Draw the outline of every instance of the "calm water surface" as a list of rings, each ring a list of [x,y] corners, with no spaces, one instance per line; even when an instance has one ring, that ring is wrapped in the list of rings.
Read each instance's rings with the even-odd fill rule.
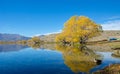
[[[52,49],[51,50],[48,46],[47,48],[43,47],[38,49],[34,49],[27,46],[15,45],[0,45],[0,74],[76,74],[74,73],[84,74],[88,73],[91,74],[96,71],[100,70],[109,65],[112,64],[120,63],[120,58],[112,57],[112,52],[98,52],[100,51],[94,52],[90,50],[84,50],[82,51],[75,48],[73,48],[59,47],[59,46]]]

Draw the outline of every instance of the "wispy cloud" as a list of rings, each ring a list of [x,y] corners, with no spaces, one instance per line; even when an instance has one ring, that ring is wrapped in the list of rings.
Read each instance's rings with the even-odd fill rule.
[[[56,34],[62,32],[62,30],[58,30],[57,32],[53,32],[44,34],[45,35]]]
[[[120,16],[111,16],[113,17],[109,17],[108,20],[111,20],[120,19]]]
[[[43,34],[37,34],[31,37],[37,36],[44,35],[56,34],[62,32],[62,30],[57,30],[59,31],[49,33]]]
[[[120,20],[113,20],[106,22],[102,24],[103,30],[120,30]]]

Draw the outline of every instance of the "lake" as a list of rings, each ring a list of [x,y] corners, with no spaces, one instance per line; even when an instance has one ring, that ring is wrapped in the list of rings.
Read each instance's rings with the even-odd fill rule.
[[[118,57],[112,56],[113,52],[107,52],[95,51],[91,49],[87,48],[81,50],[81,49],[74,47],[67,47],[56,45],[45,45],[41,46],[38,48],[37,49],[33,47],[33,48],[27,46],[17,45],[0,45],[0,74],[73,74],[77,73],[82,74],[87,74],[85,73],[91,74],[104,68],[112,64],[120,64],[120,58]]]

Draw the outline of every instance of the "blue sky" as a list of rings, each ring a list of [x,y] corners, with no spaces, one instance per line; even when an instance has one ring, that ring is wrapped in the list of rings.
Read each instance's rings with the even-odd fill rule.
[[[88,17],[95,21],[97,23],[102,25],[105,30],[113,29],[114,30],[120,30],[120,0],[0,0],[0,33],[6,33],[19,34],[27,36],[33,36],[37,34],[43,34],[52,33],[60,31],[63,27],[63,25],[71,16],[76,15],[83,15]]]

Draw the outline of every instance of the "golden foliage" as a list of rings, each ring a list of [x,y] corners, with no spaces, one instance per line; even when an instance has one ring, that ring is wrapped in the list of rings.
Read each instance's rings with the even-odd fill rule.
[[[79,43],[85,42],[89,39],[87,38],[91,38],[91,37],[99,35],[102,29],[100,25],[97,24],[91,20],[87,17],[83,16],[72,16],[64,25],[64,27],[62,33],[61,33],[57,36],[56,37],[56,42],[60,42],[64,41],[69,42],[75,42],[73,43],[77,42],[81,42]]]

